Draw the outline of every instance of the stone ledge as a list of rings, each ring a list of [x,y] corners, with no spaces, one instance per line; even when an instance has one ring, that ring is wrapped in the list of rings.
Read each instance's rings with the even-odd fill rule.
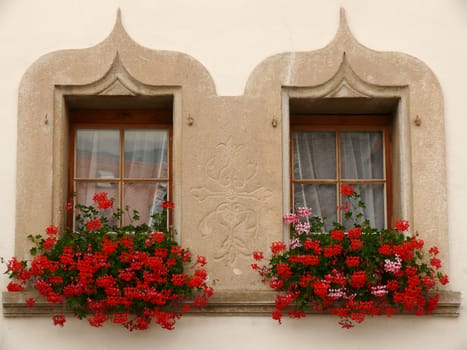
[[[210,300],[208,305],[200,309],[194,309],[189,313],[202,315],[239,316],[258,316],[269,315],[274,307],[274,302],[275,292],[271,291],[243,291],[221,290],[216,292]],[[51,305],[35,291],[26,291],[24,292],[3,292],[3,315],[6,317],[21,317],[50,316],[55,314],[68,313],[62,305]],[[433,312],[433,316],[452,317],[458,317],[462,297],[460,292],[452,291],[440,291],[440,301],[437,309]],[[32,297],[36,300],[34,307],[28,307],[25,300]]]

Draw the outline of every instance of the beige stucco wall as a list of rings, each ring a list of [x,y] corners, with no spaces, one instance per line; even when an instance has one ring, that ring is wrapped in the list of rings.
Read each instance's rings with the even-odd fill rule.
[[[422,60],[424,65],[405,55],[384,57],[401,57],[402,63],[431,68],[440,82],[445,102],[449,220],[438,219],[426,212],[417,214],[443,227],[449,222],[449,239],[451,289],[463,291],[466,287],[463,277],[467,268],[467,258],[462,249],[467,240],[463,236],[465,185],[464,126],[465,100],[461,90],[467,74],[463,70],[467,49],[458,46],[467,30],[465,23],[466,8],[460,3],[386,1],[375,4],[363,1],[265,2],[228,4],[208,1],[196,4],[182,1],[159,4],[143,1],[136,5],[129,2],[108,1],[97,4],[83,1],[77,4],[48,1],[39,4],[18,1],[0,3],[1,81],[3,126],[0,130],[0,145],[3,150],[1,199],[0,204],[3,233],[0,237],[0,256],[9,257],[14,253],[15,211],[15,179],[26,175],[16,173],[17,96],[22,74],[42,55],[55,50],[89,47],[102,41],[112,30],[117,6],[122,8],[125,29],[140,44],[153,49],[173,50],[192,55],[194,59],[179,55],[180,59],[194,65],[194,70],[204,82],[212,78],[217,97],[208,82],[202,108],[194,105],[195,124],[190,128],[183,126],[185,148],[192,149],[197,140],[193,135],[201,135],[212,152],[193,152],[183,165],[187,169],[193,169],[198,176],[183,189],[192,195],[183,199],[184,208],[200,208],[184,212],[184,220],[197,222],[209,225],[210,213],[222,207],[222,201],[200,205],[197,194],[201,188],[215,189],[215,177],[209,175],[206,165],[233,147],[246,152],[269,145],[281,150],[277,143],[279,130],[270,126],[268,112],[277,110],[277,106],[265,107],[260,95],[267,92],[268,87],[278,88],[274,81],[278,77],[267,72],[289,72],[287,83],[300,86],[301,82],[318,82],[320,77],[311,71],[305,76],[281,68],[281,56],[264,61],[269,56],[283,52],[316,50],[330,43],[338,27],[339,6],[345,6],[351,31],[361,43],[374,49],[405,52]],[[36,346],[36,340],[45,334],[49,340],[46,348],[126,349],[137,341],[140,348],[153,348],[155,342],[166,348],[279,348],[287,346],[294,348],[317,347],[358,349],[424,346],[429,349],[442,345],[449,350],[467,348],[467,337],[462,335],[466,324],[462,312],[458,319],[401,317],[395,320],[376,319],[348,333],[338,329],[332,317],[314,316],[299,322],[287,320],[281,328],[267,317],[187,317],[180,322],[176,331],[168,334],[155,329],[143,334],[129,336],[122,330],[112,327],[101,330],[90,329],[85,324],[73,321],[63,330],[52,328],[49,319],[0,319],[0,348],[8,350]],[[275,152],[261,152],[267,156],[254,159],[254,172],[245,176],[253,206],[256,194],[266,195],[275,204],[257,209],[259,233],[270,230],[275,216],[282,208],[276,187],[282,184],[273,164],[279,160]],[[360,77],[370,82],[374,76],[391,85],[402,85],[407,77],[404,72],[398,72],[393,81],[382,73],[365,71],[365,62],[354,61],[352,66]],[[435,135],[433,145],[414,136],[415,146],[439,148],[443,137],[429,121],[426,133]],[[436,198],[440,198],[444,183],[425,186],[423,182],[416,187],[416,199],[430,200],[426,193],[436,188]],[[422,70],[419,90],[428,82],[439,89],[436,80],[429,71]],[[329,54],[328,76],[338,69],[341,59],[339,55]],[[144,82],[143,76],[127,56],[121,59],[133,68],[131,73]],[[195,249],[203,249],[203,244],[187,235],[186,242]],[[418,158],[429,160],[430,151],[413,148]],[[238,276],[241,271],[226,258],[225,268]],[[340,47],[348,45],[356,58],[362,49],[357,45],[341,43]],[[110,65],[114,57],[111,51],[108,56],[99,56],[104,65]],[[422,171],[433,174],[440,169],[434,164]],[[50,162],[50,150],[44,149],[41,157]],[[37,101],[48,95],[51,91],[38,92]],[[233,279],[223,283],[230,288],[237,286]],[[96,80],[104,73],[94,66]],[[420,225],[430,230],[431,225],[423,220]],[[442,106],[434,106],[435,113],[442,113]],[[242,132],[230,137],[234,127]],[[46,132],[39,132],[34,137],[47,137]],[[268,92],[278,97],[280,102],[280,91]],[[281,232],[271,232],[270,237],[280,236]],[[192,81],[181,74],[180,81]],[[243,95],[246,88],[246,96],[224,97],[228,95]],[[203,108],[210,111],[208,115],[202,115]],[[232,158],[232,167],[240,160]],[[203,174],[211,182],[201,181]],[[438,119],[428,115],[428,121]],[[31,336],[24,337],[25,332],[31,332]],[[0,286],[7,285],[2,278]]]

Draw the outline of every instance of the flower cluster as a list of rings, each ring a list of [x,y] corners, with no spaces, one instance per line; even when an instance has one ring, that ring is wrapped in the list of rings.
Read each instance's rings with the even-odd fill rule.
[[[376,230],[359,214],[355,216],[350,208],[362,209],[364,204],[352,186],[346,185],[340,190],[347,200],[345,217],[353,222],[353,227],[346,228],[341,224],[335,224],[335,229],[325,233],[322,218],[310,216],[311,212],[300,208],[294,213],[289,213],[284,216],[284,222],[291,226],[291,241],[288,248],[284,242],[272,242],[271,247],[272,255],[267,264],[263,266],[258,265],[266,254],[254,251],[252,268],[262,277],[262,281],[278,292],[272,317],[280,323],[285,311],[291,318],[300,318],[305,316],[305,311],[326,312],[340,317],[339,324],[345,328],[351,328],[357,323],[362,323],[367,315],[391,315],[401,312],[415,313],[417,315],[430,314],[437,306],[439,295],[434,291],[439,283],[443,285],[448,284],[448,276],[439,271],[442,263],[438,257],[439,251],[437,247],[430,248],[428,260],[423,248],[424,242],[417,235],[408,235],[409,222],[405,220],[396,221],[393,229]]]
[[[172,330],[177,320],[192,307],[203,307],[214,292],[213,288],[207,284],[206,257],[198,256],[189,273],[185,271],[186,265],[191,262],[191,254],[175,241],[173,232],[166,228],[167,210],[173,208],[173,202],[163,202],[163,212],[153,216],[154,224],[152,228],[145,224],[121,226],[109,222],[120,222],[123,212],[119,210],[114,211],[110,221],[108,215],[112,208],[112,202],[104,192],[95,194],[93,206],[77,206],[79,212],[76,223],[76,230],[65,230],[62,234],[57,226],[49,226],[46,230],[46,235],[28,236],[36,246],[30,251],[33,256],[32,261],[20,261],[14,256],[7,264],[7,273],[12,280],[7,286],[8,292],[22,291],[28,285],[32,285],[51,304],[63,304],[79,318],[86,318],[91,326],[100,327],[107,321],[120,324],[130,330],[145,330],[153,321],[165,329]],[[66,320],[64,315],[54,315],[53,324],[63,326]],[[34,307],[34,299],[30,298],[26,301],[29,307]],[[137,219],[138,213],[133,211],[133,219]]]

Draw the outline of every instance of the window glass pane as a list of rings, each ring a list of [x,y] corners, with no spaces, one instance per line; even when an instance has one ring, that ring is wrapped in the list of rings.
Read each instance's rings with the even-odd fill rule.
[[[124,183],[124,205],[129,207],[131,211],[136,210],[139,212],[140,220],[141,223],[147,223],[150,227],[152,222],[151,215],[162,212],[161,203],[167,199],[167,183],[153,183]],[[123,218],[123,224],[125,225],[130,224],[130,217],[125,214]]]
[[[112,215],[115,210],[119,208],[119,199],[118,190],[119,186],[118,183],[104,182],[77,182],[75,185],[76,195],[75,200],[75,204],[78,204],[87,206],[94,205],[93,198],[96,193],[106,192],[108,196],[113,202],[113,209],[107,209],[101,213],[110,220]],[[119,222],[116,220],[109,222],[113,225],[119,225]]]
[[[298,131],[293,134],[293,168],[294,179],[336,179],[336,136],[335,132],[310,132]]]
[[[362,211],[361,209],[353,210],[353,214],[362,213],[365,219],[369,220],[371,226],[382,230],[385,226],[385,203],[384,184],[365,184],[363,185],[354,185],[355,191],[359,193],[361,198],[365,202],[365,207]],[[353,222],[348,220],[344,220],[344,224],[347,228],[353,226]]]
[[[125,156],[124,165],[125,178],[160,178],[164,179],[168,177],[168,130],[126,130],[124,133],[124,152]]]
[[[383,162],[384,164],[383,147],[383,132],[341,132],[341,147],[342,179],[383,179],[384,175]]]
[[[76,153],[75,176],[79,178],[119,178],[119,168],[120,138],[118,130],[100,130],[78,129],[76,135]]]
[[[302,207],[304,206],[312,209],[312,216],[321,216],[324,220],[326,230],[332,228],[332,223],[337,221],[337,198],[336,185],[316,185],[294,184],[294,208]]]

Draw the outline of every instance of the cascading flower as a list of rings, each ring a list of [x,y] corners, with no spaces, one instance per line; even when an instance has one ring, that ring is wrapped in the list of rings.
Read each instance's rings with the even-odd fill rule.
[[[174,328],[177,320],[191,308],[204,307],[215,290],[207,284],[208,276],[204,267],[207,263],[205,256],[198,256],[190,269],[193,273],[184,272],[185,265],[191,262],[191,253],[179,245],[174,238],[176,233],[166,230],[167,210],[175,207],[172,202],[164,202],[162,213],[153,215],[154,226],[150,228],[147,224],[129,225],[124,227],[112,226],[109,222],[119,222],[122,212],[116,210],[109,221],[109,211],[112,207],[112,201],[104,191],[93,196],[94,206],[76,206],[80,213],[76,218],[76,231],[64,230],[62,234],[57,226],[52,225],[46,228],[46,238],[39,235],[29,237],[36,246],[30,250],[33,257],[32,262],[20,261],[14,257],[7,262],[7,273],[12,280],[6,288],[11,292],[23,291],[28,284],[32,284],[37,291],[51,304],[63,304],[79,318],[86,319],[91,326],[100,327],[107,321],[122,325],[130,331],[147,329],[153,321],[161,327],[170,330]],[[59,314],[52,317],[53,325],[64,326],[66,319],[64,315]],[[28,298],[25,303],[29,307],[35,307],[35,298]],[[134,211],[132,220],[137,220],[138,214]],[[126,214],[131,215],[128,208]]]
[[[325,231],[322,218],[303,215],[308,212],[299,207],[295,213],[289,213],[284,216],[284,223],[290,227],[290,243],[288,247],[282,242],[272,242],[271,247],[272,255],[263,267],[257,263],[265,258],[262,252],[254,252],[253,256],[256,262],[251,267],[261,276],[261,280],[277,292],[272,318],[280,323],[284,315],[294,318],[303,318],[307,312],[327,312],[340,318],[339,324],[344,328],[352,328],[355,324],[362,323],[368,316],[385,315],[389,317],[398,312],[412,312],[418,315],[429,314],[435,309],[439,300],[439,295],[435,291],[439,284],[444,285],[449,282],[448,276],[439,271],[442,265],[438,257],[439,249],[435,246],[428,250],[430,258],[425,257],[424,242],[416,236],[406,235],[410,224],[405,220],[398,220],[392,229],[374,229],[360,214],[364,204],[355,188],[350,185],[342,185],[341,190],[347,201],[345,207],[349,209],[344,215],[348,222],[352,222],[352,227],[347,228],[339,223],[330,232]],[[357,214],[353,213],[350,208],[357,209]]]

